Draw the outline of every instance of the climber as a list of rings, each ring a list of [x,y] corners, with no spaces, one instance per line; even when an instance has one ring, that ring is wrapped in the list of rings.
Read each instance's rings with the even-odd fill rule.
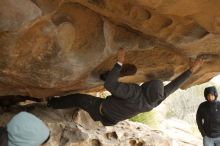
[[[157,106],[171,94],[175,91],[189,78],[191,74],[195,72],[199,69],[203,62],[201,59],[197,58],[192,64],[190,68],[174,80],[169,83],[168,85],[164,86],[162,81],[158,80],[153,80],[145,82],[140,86],[138,84],[130,83],[126,83],[118,82],[118,80],[122,66],[125,56],[125,51],[121,47],[118,51],[118,61],[113,68],[109,73],[104,84],[104,87],[113,94],[104,99],[85,94],[78,93],[65,96],[58,97],[53,97],[49,99],[47,104],[49,108],[50,107],[57,109],[61,109],[73,107],[78,107],[83,109],[89,113],[93,120],[97,121],[101,121],[103,125],[107,126],[114,125],[120,121],[133,117],[139,113],[146,112],[150,111]]]
[[[45,124],[38,118],[32,114],[25,112],[20,112],[13,117],[5,127],[0,127],[0,146],[38,146],[44,144],[48,141],[50,137],[49,130]]]
[[[205,88],[204,92],[204,96],[206,100],[199,105],[196,116],[196,120],[198,127],[199,130],[203,138],[203,140],[204,146],[220,146],[220,102],[216,100],[218,96],[218,94],[216,88],[213,86]]]

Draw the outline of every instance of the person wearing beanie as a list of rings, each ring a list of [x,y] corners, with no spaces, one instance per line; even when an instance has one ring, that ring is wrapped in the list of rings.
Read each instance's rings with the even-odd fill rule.
[[[78,107],[88,112],[94,121],[101,121],[104,126],[109,126],[114,125],[120,121],[130,118],[140,113],[150,111],[157,106],[164,100],[172,93],[178,89],[191,75],[193,73],[199,69],[203,62],[201,59],[196,59],[196,60],[189,69],[165,86],[164,86],[162,81],[158,80],[154,80],[148,81],[144,83],[140,86],[138,84],[130,83],[126,83],[118,82],[118,78],[119,78],[122,67],[124,61],[125,53],[124,49],[120,48],[118,51],[118,62],[114,65],[113,69],[109,72],[104,84],[104,87],[113,94],[104,99],[93,96],[85,94],[80,94],[80,93],[68,95],[59,97],[60,98],[53,97],[49,99],[47,104],[48,106],[56,109],[60,109],[74,107]]]
[[[203,140],[204,146],[220,146],[220,102],[218,101],[217,100],[218,94],[216,89],[215,86],[211,86],[204,89],[204,96],[206,101],[200,104],[198,108],[196,116],[196,120],[198,127],[199,130],[203,138]]]
[[[20,112],[13,117],[6,126],[7,127],[1,127],[0,130],[0,146],[39,146],[42,144],[43,144],[49,139],[50,135],[48,127],[38,118],[32,114],[25,112]]]

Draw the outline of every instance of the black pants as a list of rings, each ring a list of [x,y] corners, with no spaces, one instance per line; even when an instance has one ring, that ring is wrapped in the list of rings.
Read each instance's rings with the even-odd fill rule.
[[[51,98],[48,102],[48,106],[57,109],[62,109],[74,107],[78,107],[88,112],[94,121],[98,121],[102,122],[102,124],[106,126],[110,126],[115,124],[117,124],[111,121],[103,115],[100,114],[99,107],[101,103],[104,99],[89,95],[85,94],[81,94],[77,93],[77,94],[68,95],[66,96],[62,96],[58,98]]]

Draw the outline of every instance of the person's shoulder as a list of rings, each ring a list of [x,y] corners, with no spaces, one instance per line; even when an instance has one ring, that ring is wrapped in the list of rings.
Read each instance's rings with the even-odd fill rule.
[[[205,107],[207,105],[207,101],[203,101],[205,102],[200,103],[199,108]]]
[[[220,105],[220,101],[218,100],[216,100],[216,104]]]
[[[200,105],[204,105],[207,104],[207,101],[203,101],[205,102],[200,103]]]

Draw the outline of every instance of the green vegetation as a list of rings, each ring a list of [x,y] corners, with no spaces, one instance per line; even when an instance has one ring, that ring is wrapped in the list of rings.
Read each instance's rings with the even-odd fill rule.
[[[193,135],[200,136],[201,135],[198,129],[197,125],[192,126],[191,128]]]
[[[165,116],[165,118],[169,119],[170,118],[178,116],[177,115],[174,111],[170,110],[168,110]]]
[[[155,111],[151,111],[149,112],[141,113],[134,117],[130,119],[131,121],[143,123],[153,127],[156,127],[159,122],[159,119],[158,121],[156,117],[156,113]]]

